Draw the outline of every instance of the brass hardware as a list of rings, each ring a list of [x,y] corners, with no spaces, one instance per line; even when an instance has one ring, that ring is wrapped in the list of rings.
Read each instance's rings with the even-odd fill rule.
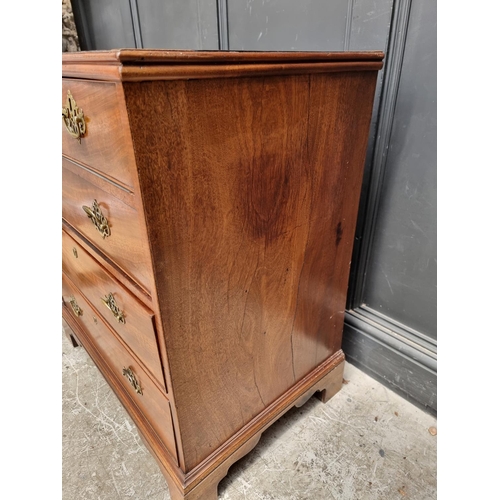
[[[125,318],[122,311],[119,309],[112,293],[109,293],[105,298],[101,298],[102,302],[105,304],[119,323],[125,324]]]
[[[82,315],[83,314],[83,310],[79,307],[75,298],[76,297],[71,296],[69,301],[72,309],[76,317],[77,316],[78,317]]]
[[[81,138],[85,135],[86,129],[86,125],[83,110],[78,107],[70,91],[68,89],[66,104],[66,106],[62,108],[62,118],[66,128],[70,135],[75,138],[81,143]]]
[[[93,320],[96,325],[98,324],[98,321],[96,317],[94,316],[93,315]]]
[[[95,228],[99,231],[103,238],[103,239],[110,236],[110,230],[107,219],[102,213],[96,199],[93,200],[92,208],[86,206],[82,206],[82,208],[93,223]]]
[[[131,368],[127,368],[123,368],[122,372],[134,389],[137,394],[143,395],[142,389]]]
[[[72,251],[75,258],[79,258],[78,257],[77,249],[75,248],[73,248]]]

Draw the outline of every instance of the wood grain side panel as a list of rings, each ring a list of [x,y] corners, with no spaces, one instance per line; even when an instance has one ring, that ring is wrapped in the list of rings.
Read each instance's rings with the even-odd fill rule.
[[[146,84],[126,90],[127,100],[134,100],[138,106],[129,112],[137,154],[139,173],[152,174],[143,192],[150,194],[144,206],[160,208],[161,217],[151,211],[147,214],[155,261],[163,266],[156,272],[173,387],[187,469],[192,468],[294,383],[290,334],[292,327],[296,282],[307,229],[307,183],[302,184],[300,171],[294,169],[293,157],[303,154],[306,136],[308,77],[300,77],[286,83],[282,80],[235,80],[236,86],[225,81]],[[145,117],[147,104],[154,96],[157,102],[154,128],[159,134],[145,134],[141,122]],[[268,197],[268,188],[279,199],[275,201]],[[282,184],[286,175],[291,188]]]
[[[326,358],[340,349],[346,282],[358,200],[358,183],[361,174],[375,80],[374,73],[283,76],[227,80],[129,83],[124,86],[154,260],[154,268],[186,467],[189,471]],[[152,127],[142,126],[149,119]]]
[[[308,162],[312,172],[311,183],[312,196],[309,217],[310,222],[304,259],[298,286],[297,306],[295,313],[293,343],[294,349],[298,354],[295,359],[295,371],[302,376],[310,370],[311,360],[301,354],[315,349],[315,364],[321,363],[332,353],[341,349],[341,343],[349,273],[362,178],[376,81],[376,72],[370,73],[349,73],[338,75],[319,75],[311,78],[308,129]]]
[[[125,106],[122,89],[120,84],[105,82],[96,82],[68,79],[62,79],[62,106],[66,106],[67,92],[70,91],[78,106],[84,113],[87,132],[80,141],[70,136],[62,122],[62,149],[64,154],[82,163],[89,169],[98,171],[106,176],[111,180],[133,190],[135,185],[134,178],[134,154],[131,142],[129,130],[124,126]]]

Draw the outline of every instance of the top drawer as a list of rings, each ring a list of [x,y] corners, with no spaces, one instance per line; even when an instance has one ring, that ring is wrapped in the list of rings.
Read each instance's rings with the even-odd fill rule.
[[[62,126],[62,144],[63,154],[83,164],[90,169],[101,173],[110,180],[133,191],[134,181],[134,156],[130,133],[127,125],[128,120],[122,88],[120,84],[105,82],[94,82],[78,80],[63,79],[62,90],[62,102],[63,110],[67,106],[68,92],[70,92],[77,106],[83,113],[86,131],[81,139],[75,138],[69,133],[63,119]]]

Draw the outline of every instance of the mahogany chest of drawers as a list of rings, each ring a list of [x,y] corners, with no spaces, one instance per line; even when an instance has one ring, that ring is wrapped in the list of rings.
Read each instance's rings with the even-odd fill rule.
[[[63,315],[79,342],[87,350],[135,422],[145,442],[165,474],[172,499],[216,500],[217,485],[231,465],[254,447],[263,431],[292,406],[302,404],[317,391],[326,402],[341,386],[344,359],[341,342],[348,276],[377,72],[382,66],[383,53],[259,53],[122,50],[63,54],[62,127],[63,229]]]

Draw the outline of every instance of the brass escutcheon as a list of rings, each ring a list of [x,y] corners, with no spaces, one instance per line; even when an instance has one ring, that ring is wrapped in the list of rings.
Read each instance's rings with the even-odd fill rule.
[[[77,249],[75,248],[73,248],[72,251],[75,258],[79,258],[78,257]]]
[[[122,311],[119,309],[114,298],[113,294],[110,292],[108,295],[103,298],[100,299],[112,313],[116,320],[120,323],[125,324],[125,318]]]
[[[102,213],[98,204],[97,200],[94,199],[93,203],[91,208],[87,206],[82,206],[82,208],[90,219],[92,220],[94,226],[99,232],[102,235],[103,239],[110,236],[110,230],[107,219]]]
[[[86,125],[83,110],[79,108],[70,91],[68,89],[66,104],[66,106],[62,108],[62,119],[69,134],[81,142],[81,138],[85,135],[86,129]]]
[[[79,317],[80,316],[83,314],[83,310],[79,307],[75,298],[76,297],[71,296],[69,300],[71,307],[75,315],[75,316]]]
[[[137,394],[143,395],[142,389],[131,368],[131,367],[127,368],[123,368],[122,373],[128,380],[134,389]]]

